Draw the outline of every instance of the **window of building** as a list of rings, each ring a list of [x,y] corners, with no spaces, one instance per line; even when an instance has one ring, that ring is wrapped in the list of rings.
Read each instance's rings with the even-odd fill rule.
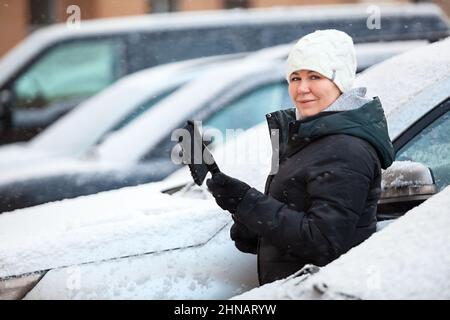
[[[150,0],[151,11],[152,13],[165,12],[170,12],[177,11],[177,4],[178,0]]]
[[[249,7],[248,2],[248,0],[224,0],[224,8],[228,9],[235,8],[247,8]]]
[[[29,0],[29,9],[30,25],[32,29],[33,29],[53,23],[56,21],[55,7],[54,0]]]

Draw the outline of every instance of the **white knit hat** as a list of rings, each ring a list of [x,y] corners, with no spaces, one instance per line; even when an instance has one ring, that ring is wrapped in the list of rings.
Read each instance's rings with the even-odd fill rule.
[[[342,92],[346,92],[352,88],[356,73],[356,56],[352,38],[344,32],[332,29],[327,30],[319,30],[304,36],[294,45],[289,54],[287,61],[287,78],[288,82],[292,72],[300,70],[311,70],[319,73],[333,81]]]

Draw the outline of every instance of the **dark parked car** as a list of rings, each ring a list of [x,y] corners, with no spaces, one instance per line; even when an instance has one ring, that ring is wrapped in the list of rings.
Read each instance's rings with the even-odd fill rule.
[[[381,28],[368,28],[367,23],[369,16],[366,5],[325,6],[312,9],[296,8],[229,11],[198,13],[155,14],[149,16],[91,21],[84,21],[80,30],[68,30],[65,25],[52,26],[35,32],[3,58],[0,62],[0,144],[29,139],[83,100],[101,90],[126,74],[160,64],[204,56],[251,51],[296,40],[301,36],[317,29],[335,28],[348,32],[357,42],[426,39],[433,42],[450,34],[448,21],[438,7],[433,5],[402,5],[381,5]]]

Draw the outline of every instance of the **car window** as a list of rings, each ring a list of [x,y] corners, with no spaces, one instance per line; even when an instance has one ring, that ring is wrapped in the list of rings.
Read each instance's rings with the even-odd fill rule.
[[[225,135],[227,129],[241,129],[245,130],[265,120],[265,115],[270,112],[277,110],[283,107],[289,107],[291,103],[288,93],[287,82],[283,81],[264,85],[258,88],[246,93],[223,107],[218,112],[214,113],[203,121],[204,130],[208,127],[213,127],[220,130]],[[157,158],[165,158],[170,159],[170,153],[176,143],[169,136],[164,139],[142,158],[144,161]]]
[[[424,129],[397,152],[396,160],[404,161],[407,160],[420,162],[429,167],[433,172],[438,189],[441,190],[450,183],[450,111],[448,111]]]
[[[53,103],[79,97],[87,97],[94,94],[114,82],[121,74],[119,63],[122,51],[122,44],[119,39],[105,39],[101,40],[81,40],[64,43],[51,49],[16,79],[12,86],[18,108],[42,108]]]
[[[145,112],[150,109],[160,101],[178,89],[178,87],[173,87],[166,91],[151,97],[150,99],[141,104],[137,107],[131,112],[125,116],[123,118],[120,122],[113,127],[110,131],[116,131],[126,126]]]
[[[213,127],[220,130],[224,135],[227,129],[241,129],[245,130],[256,125],[265,120],[265,115],[270,112],[284,108],[289,107],[291,104],[288,92],[287,82],[283,81],[262,86],[257,89],[247,93],[231,102],[229,105],[225,106],[218,112],[214,114],[203,122],[204,127]]]

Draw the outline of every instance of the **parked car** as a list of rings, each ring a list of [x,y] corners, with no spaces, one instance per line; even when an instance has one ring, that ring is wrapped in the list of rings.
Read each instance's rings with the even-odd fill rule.
[[[219,208],[206,190],[191,184],[175,193],[173,187],[177,179],[172,178],[165,181],[52,203],[0,215],[0,254],[2,265],[0,272],[0,299],[224,299],[257,287],[256,257],[238,251],[229,237],[229,229],[232,223],[230,215]],[[237,174],[260,189],[264,175],[256,165],[238,166],[233,175]],[[235,141],[243,139],[248,142],[243,145],[256,147],[254,134],[267,136],[267,129],[261,125],[246,132]],[[398,180],[409,170],[401,170],[395,175]],[[236,148],[232,143],[224,146],[228,151]],[[257,154],[253,148],[247,152],[252,155]],[[223,167],[228,172],[232,167]]]
[[[194,13],[153,14],[148,16],[86,21],[82,21],[82,29],[69,29],[64,23],[36,31],[10,52],[0,62],[0,144],[29,139],[83,100],[96,93],[127,74],[159,64],[206,56],[251,51],[296,40],[301,36],[317,29],[337,28],[347,32],[358,42],[425,39],[433,42],[449,35],[449,23],[440,9],[434,5],[401,5],[380,5],[382,28],[367,28],[367,5],[321,6],[306,9],[301,7],[251,10],[240,10]]]
[[[256,286],[256,259],[254,255],[239,253],[228,236],[232,219],[229,214],[219,209],[205,188],[186,183],[179,175],[186,172],[184,167],[181,172],[163,181],[79,198],[45,204],[0,215],[0,297],[34,299],[171,299],[225,299]],[[394,142],[398,149],[400,139],[405,139],[403,146],[413,146],[423,138],[434,136],[427,142],[448,151],[448,119],[442,111],[442,105],[448,107],[449,90],[439,90],[450,84],[450,38],[446,40],[396,56],[369,69],[357,80],[357,84],[373,85],[386,107],[388,123]],[[440,179],[422,164],[413,164],[414,152],[410,159],[383,172],[384,198],[401,202],[416,201],[418,196],[431,199],[416,209],[426,208],[422,215],[411,214],[411,218],[395,221],[383,230],[392,231],[377,234],[361,245],[361,250],[354,248],[346,256],[351,257],[353,252],[367,251],[370,255],[381,237],[388,248],[377,248],[375,256],[370,259],[374,264],[379,256],[392,261],[388,270],[400,273],[411,263],[416,279],[430,278],[430,273],[414,260],[416,253],[422,262],[427,257],[440,258],[438,273],[432,273],[438,284],[448,284],[446,262],[449,258],[447,247],[448,231],[448,188],[434,196],[426,186],[433,186]],[[260,189],[270,167],[270,158],[265,151],[270,150],[269,136],[263,123],[216,149],[215,155],[223,171],[241,179]],[[221,153],[236,152],[236,144],[244,138],[241,150],[250,157],[243,162],[227,162],[221,160]],[[428,286],[425,292],[418,282],[416,292],[439,294],[441,287]],[[410,250],[395,251],[399,246],[399,236],[405,241],[413,241]],[[435,114],[439,110],[440,118],[424,126],[416,127],[420,122]],[[436,226],[429,222],[437,217],[439,232],[435,242],[432,235]],[[405,297],[393,284],[388,296]],[[415,246],[418,242],[425,252],[416,252]],[[444,154],[441,160],[448,165],[450,157]],[[359,298],[360,291],[347,291]],[[378,82],[389,77],[389,85]],[[434,244],[441,246],[433,256]],[[411,105],[421,109],[415,115]],[[397,160],[404,155],[400,146]],[[441,180],[441,190],[449,181]],[[404,229],[400,221],[410,221]],[[439,150],[431,157],[440,157]],[[356,273],[360,279],[363,269]],[[390,169],[393,175],[387,178]],[[265,156],[259,157],[261,151]]]
[[[38,164],[43,161],[57,157],[72,157],[81,155],[94,146],[105,140],[108,134],[125,126],[165,97],[216,63],[228,60],[243,58],[246,54],[230,54],[196,59],[173,63],[151,68],[126,76],[116,83],[105,89],[99,94],[81,104],[78,108],[64,116],[27,142],[18,142],[0,146],[0,171],[7,170],[23,165]],[[386,43],[365,43],[356,45],[358,64],[358,72],[391,56],[428,43],[425,39],[415,41],[393,41]],[[291,45],[281,45],[260,51],[256,57],[263,58],[286,59]]]
[[[108,134],[121,128],[146,111],[193,78],[199,75],[218,62],[240,58],[243,54],[232,54],[189,60],[166,64],[136,72],[121,79],[94,96],[81,103],[78,107],[56,121],[47,128],[27,142],[18,142],[0,146],[0,171],[10,170],[20,166],[29,165],[37,165],[50,159],[60,157],[76,157],[82,155],[90,148],[102,142]]]
[[[84,105],[82,111],[74,110],[72,119],[63,119],[31,141],[28,155],[23,148],[7,148],[0,163],[0,212],[98,192],[162,179],[178,168],[171,160],[170,153],[175,143],[171,137],[173,129],[183,125],[188,118],[203,120],[205,125],[215,127],[225,133],[225,128],[248,129],[262,120],[267,112],[291,105],[284,76],[285,60],[291,45],[285,45],[262,50],[238,61],[228,61],[208,70],[157,103],[144,86],[134,83],[144,77],[132,76],[120,84]],[[405,50],[425,44],[421,41],[401,43],[397,42],[377,44],[356,44],[359,71],[374,63]],[[77,144],[84,148],[94,146],[79,159],[56,158],[47,162],[38,161],[57,154],[69,155],[72,147],[60,140],[67,135],[75,135],[71,128],[78,125],[80,115],[91,120],[83,121],[82,132],[72,139],[76,152],[82,151]],[[142,105],[153,106],[138,117],[133,116],[113,123],[113,115],[98,120],[98,110],[104,110],[109,105],[119,110],[137,110]],[[100,134],[105,136],[102,143],[92,146]],[[133,99],[126,99],[129,88],[133,88]],[[103,106],[99,109],[95,107],[100,99]],[[107,137],[104,134],[122,126]],[[186,75],[174,77],[182,82]],[[55,147],[49,142],[56,140]]]
[[[311,265],[286,278],[260,287],[233,298],[233,299],[258,300],[270,299],[277,300],[283,299],[306,300],[450,300],[450,235],[448,231],[450,227],[450,186],[437,194],[359,245],[329,264],[321,268]]]

